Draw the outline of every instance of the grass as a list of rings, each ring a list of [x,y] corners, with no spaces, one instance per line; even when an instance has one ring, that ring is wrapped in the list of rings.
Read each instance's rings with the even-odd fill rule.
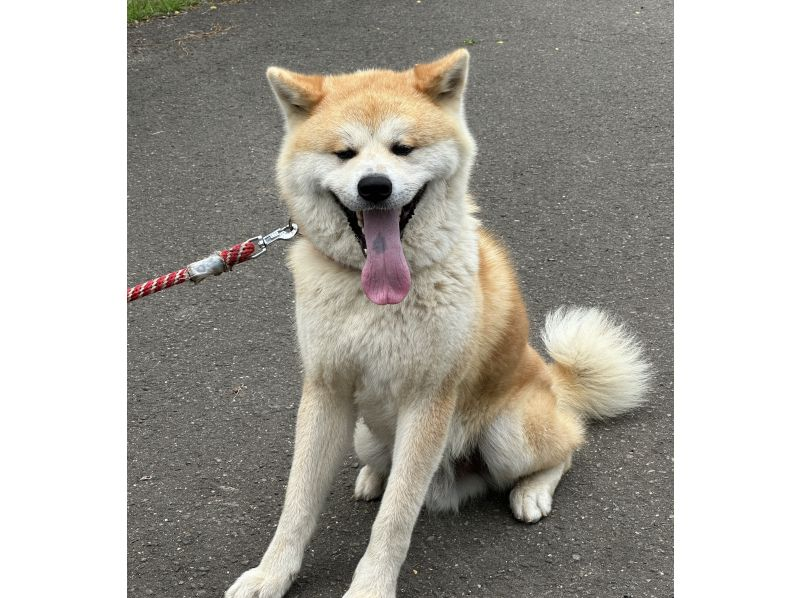
[[[127,23],[131,23],[145,20],[151,17],[156,16],[171,14],[199,4],[201,0],[127,0]]]

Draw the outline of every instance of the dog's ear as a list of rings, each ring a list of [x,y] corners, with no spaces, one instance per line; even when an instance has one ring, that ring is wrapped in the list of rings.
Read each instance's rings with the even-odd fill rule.
[[[286,119],[287,126],[290,127],[308,117],[314,107],[323,98],[323,77],[319,75],[304,75],[276,67],[270,67],[267,71],[267,77]]]
[[[469,52],[462,48],[451,53],[431,63],[415,65],[414,69],[415,85],[418,90],[428,95],[438,104],[458,110],[461,109],[463,94],[467,79],[469,60]]]

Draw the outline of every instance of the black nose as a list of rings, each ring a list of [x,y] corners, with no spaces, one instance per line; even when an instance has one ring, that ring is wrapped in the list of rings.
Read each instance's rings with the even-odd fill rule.
[[[376,203],[386,199],[392,194],[392,185],[391,181],[388,177],[381,175],[368,175],[361,179],[358,184],[358,191],[360,196],[365,200],[372,203]]]

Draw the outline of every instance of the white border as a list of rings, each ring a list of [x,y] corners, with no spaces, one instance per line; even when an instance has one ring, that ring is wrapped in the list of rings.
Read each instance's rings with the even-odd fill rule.
[[[126,483],[125,304],[121,294],[125,282],[126,210],[126,44],[124,3],[17,2],[4,4],[0,54],[3,58],[3,214],[2,218],[3,274],[3,387],[0,426],[3,494],[2,531],[4,549],[2,595],[7,596],[72,596],[109,598],[126,595]]]
[[[798,390],[790,381],[794,373],[798,332],[798,302],[794,284],[798,276],[798,159],[798,10],[795,3],[683,2],[676,8],[676,318],[676,597],[790,596],[798,593],[795,572],[798,498],[795,493],[792,457],[797,451],[794,440],[798,411]]]

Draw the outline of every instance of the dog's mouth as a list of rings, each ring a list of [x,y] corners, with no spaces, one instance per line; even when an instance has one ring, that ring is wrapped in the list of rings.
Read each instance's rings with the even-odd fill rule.
[[[409,268],[402,250],[401,237],[427,187],[427,183],[420,188],[411,201],[400,209],[383,210],[377,209],[356,212],[346,207],[331,190],[331,194],[344,213],[349,225],[359,244],[366,259],[361,275],[362,288],[369,299],[378,305],[395,304],[401,302],[409,292],[411,283]]]
[[[332,196],[345,215],[348,223],[365,257],[367,256],[367,245],[363,230],[364,228],[364,211],[354,211],[345,206],[334,192],[330,191]],[[399,218],[399,227],[401,239],[405,228],[408,223],[414,215],[415,209],[425,193],[427,186],[425,182],[409,203],[402,207]]]

